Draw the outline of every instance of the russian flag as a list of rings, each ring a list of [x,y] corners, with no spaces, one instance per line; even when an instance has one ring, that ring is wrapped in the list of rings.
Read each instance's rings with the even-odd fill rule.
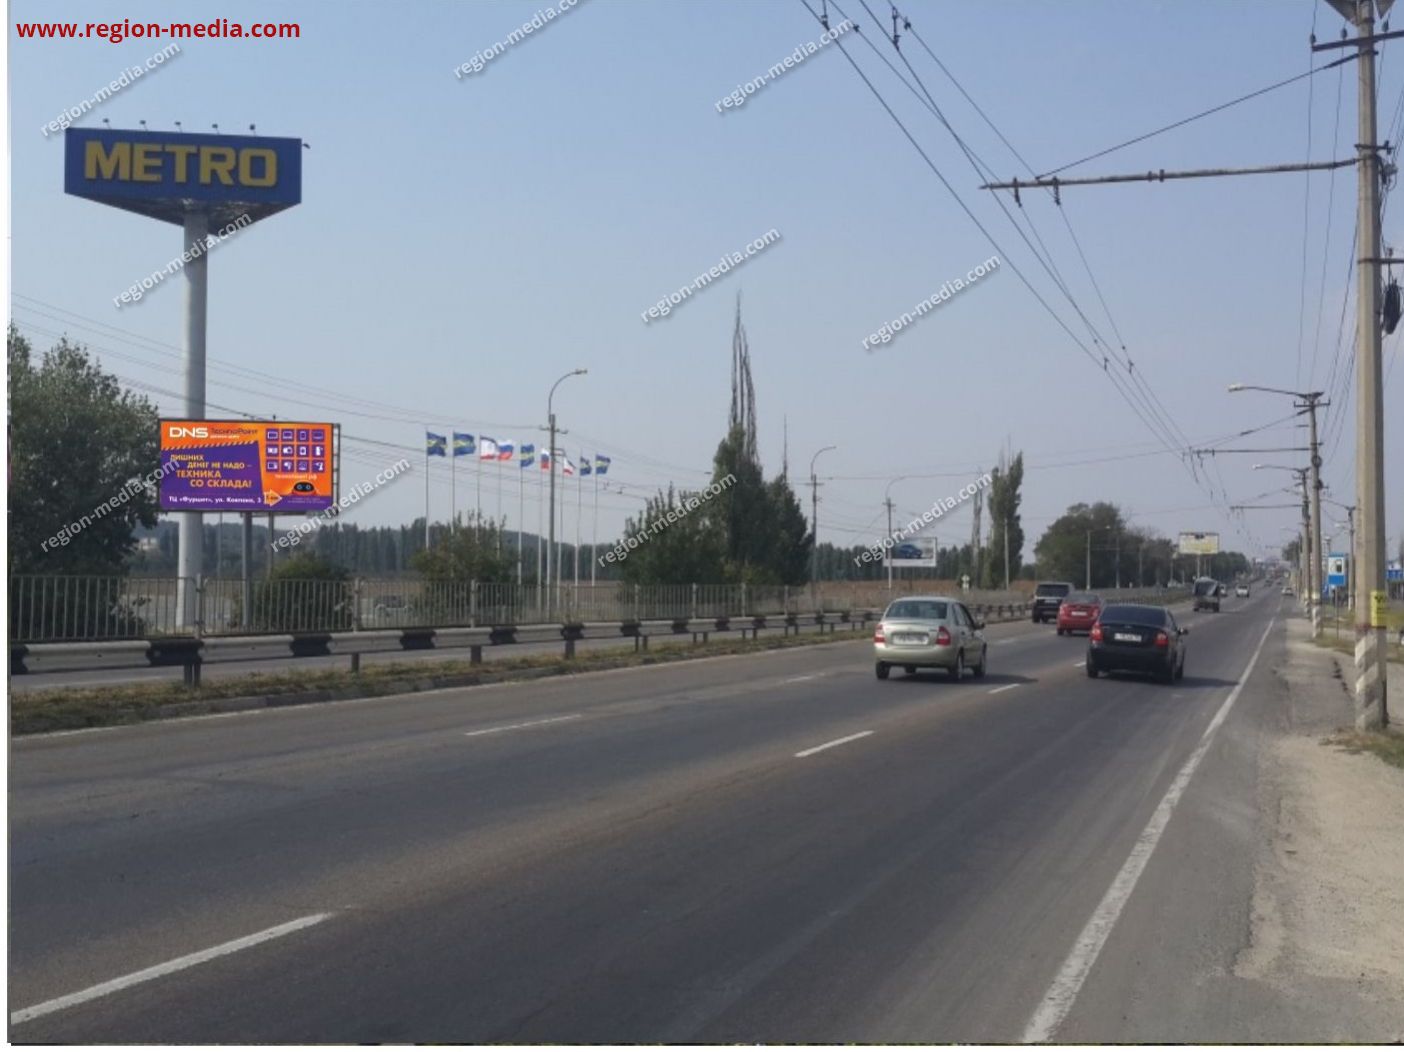
[[[498,455],[497,459],[504,461],[510,461],[513,457],[516,444],[514,440],[505,440],[498,444]]]

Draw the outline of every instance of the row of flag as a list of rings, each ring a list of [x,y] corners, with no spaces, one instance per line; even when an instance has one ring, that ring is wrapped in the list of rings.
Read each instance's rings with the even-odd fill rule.
[[[523,444],[519,447],[511,440],[497,440],[484,435],[476,436],[466,433],[452,432],[452,453],[454,457],[473,455],[484,461],[510,461],[515,458],[523,470],[539,462],[542,470],[551,470],[551,451],[542,450],[538,453],[534,444]],[[598,454],[592,459],[582,453],[579,471],[581,476],[605,475],[612,461],[610,457]],[[448,436],[426,431],[426,456],[448,456]],[[576,466],[562,451],[556,450],[564,476],[576,475]]]

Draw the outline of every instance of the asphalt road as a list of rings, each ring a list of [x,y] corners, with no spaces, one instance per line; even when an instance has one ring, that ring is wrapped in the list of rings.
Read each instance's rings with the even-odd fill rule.
[[[1025,623],[991,627],[991,675],[954,684],[938,673],[875,681],[869,646],[856,642],[575,677],[15,740],[11,743],[10,1040],[21,1042],[855,1042],[1311,1040],[1310,1019],[1266,992],[1213,981],[1246,931],[1255,820],[1251,758],[1279,702],[1271,669],[1282,635],[1268,627],[1282,600],[1266,591],[1193,617],[1186,679],[1170,687],[1131,678],[1088,680],[1081,666],[1086,644]]]

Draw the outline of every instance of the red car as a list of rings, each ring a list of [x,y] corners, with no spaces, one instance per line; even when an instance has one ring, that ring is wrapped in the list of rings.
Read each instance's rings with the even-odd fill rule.
[[[1075,631],[1089,632],[1100,615],[1103,604],[1101,597],[1093,593],[1070,593],[1060,604],[1056,621],[1058,635],[1070,634]]]

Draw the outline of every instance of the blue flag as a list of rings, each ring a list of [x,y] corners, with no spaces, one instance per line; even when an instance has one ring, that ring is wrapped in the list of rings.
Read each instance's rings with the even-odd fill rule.
[[[592,465],[589,457],[583,454],[581,456],[581,464],[580,473],[582,477],[587,476],[592,474]]]
[[[535,449],[534,444],[524,444],[520,447],[519,454],[519,463],[522,468],[526,468],[532,466],[535,460]]]
[[[476,448],[474,435],[466,433],[455,432],[453,434],[453,453],[455,457],[474,454]]]
[[[611,458],[607,456],[596,454],[594,468],[595,474],[600,475],[606,474],[611,463]]]
[[[445,456],[447,440],[445,436],[426,431],[426,454],[430,456]]]

